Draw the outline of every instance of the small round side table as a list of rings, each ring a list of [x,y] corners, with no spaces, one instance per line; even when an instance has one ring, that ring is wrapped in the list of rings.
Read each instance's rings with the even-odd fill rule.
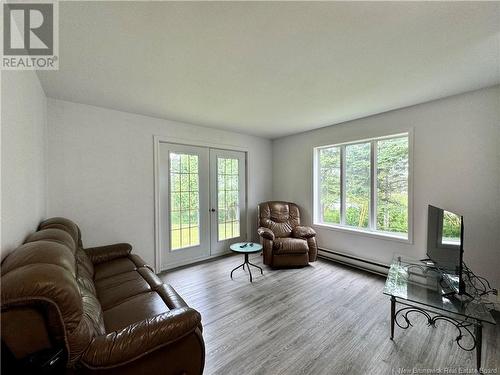
[[[262,268],[250,262],[249,261],[248,255],[252,253],[256,253],[262,251],[262,245],[257,243],[245,242],[240,243],[236,243],[231,245],[230,246],[231,251],[244,254],[244,263],[238,266],[232,270],[230,275],[231,279],[234,271],[241,267],[245,270],[245,263],[248,269],[250,278],[250,282],[252,282],[252,276],[250,266],[256,267],[256,268],[260,269],[262,276],[263,272]]]

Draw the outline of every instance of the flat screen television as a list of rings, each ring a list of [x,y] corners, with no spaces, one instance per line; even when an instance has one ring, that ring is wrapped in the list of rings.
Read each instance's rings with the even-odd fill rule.
[[[464,232],[463,219],[461,215],[436,207],[429,205],[428,210],[427,256],[434,264],[437,269],[442,273],[444,280],[454,293],[465,294],[465,286],[463,280],[463,236]]]

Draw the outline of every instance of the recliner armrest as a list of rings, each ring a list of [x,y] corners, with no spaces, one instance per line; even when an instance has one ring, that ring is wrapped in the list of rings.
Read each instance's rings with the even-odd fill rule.
[[[263,227],[259,227],[257,231],[259,235],[260,236],[269,240],[274,241],[275,237],[274,233],[268,228]]]
[[[301,238],[306,239],[310,238],[315,237],[316,233],[311,227],[305,226],[297,226],[292,229],[292,236],[295,238]]]
[[[130,325],[118,331],[94,338],[82,357],[82,361],[85,366],[89,368],[102,368],[116,366],[135,360],[150,353],[155,350],[172,343],[195,331],[201,323],[201,316],[196,310],[187,307],[173,309],[167,312]]]
[[[127,243],[119,243],[117,244],[109,245],[97,247],[88,248],[84,249],[93,264],[97,264],[109,261],[115,259],[128,256],[132,250],[132,246]]]

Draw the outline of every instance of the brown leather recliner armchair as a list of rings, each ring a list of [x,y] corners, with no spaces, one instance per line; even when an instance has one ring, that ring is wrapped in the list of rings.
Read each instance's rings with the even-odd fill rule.
[[[316,261],[317,255],[316,233],[312,228],[300,225],[300,211],[297,205],[293,203],[278,201],[270,201],[258,204],[258,231],[263,247],[263,260],[264,264],[274,267],[284,267],[305,266],[312,262]]]
[[[125,243],[83,249],[79,227],[70,220],[62,218],[52,218],[41,223],[38,231],[29,236],[25,242],[6,257],[1,266],[1,292],[2,354],[5,347],[13,358],[12,364],[17,366],[19,361],[45,351],[57,350],[63,353],[58,360],[67,374],[202,374],[204,366],[205,353],[200,314],[188,306],[170,285],[163,283],[138,255],[131,254],[131,246]]]

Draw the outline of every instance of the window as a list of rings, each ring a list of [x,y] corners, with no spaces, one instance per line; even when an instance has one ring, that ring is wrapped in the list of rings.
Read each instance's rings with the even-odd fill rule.
[[[198,156],[171,152],[170,155],[170,193],[171,204],[170,217],[171,249],[174,250],[198,245],[200,243],[199,232],[199,191]]]
[[[409,134],[397,135],[349,143],[315,148],[314,211],[315,224],[323,225],[378,234],[405,239],[409,239]]]
[[[326,149],[322,149],[319,154],[320,156],[320,176],[321,198],[322,196],[320,214],[321,212],[321,222],[331,224],[340,224],[341,206],[341,182],[340,178],[341,174],[340,151],[340,148],[336,147]]]
[[[362,228],[368,228],[369,223],[370,189],[370,143],[361,143],[363,144],[346,145],[344,149],[345,161],[345,171],[344,175],[345,183],[345,224],[350,226]]]
[[[220,241],[240,236],[240,223],[239,200],[239,172],[238,159],[234,158],[221,158],[217,157],[217,181],[218,203],[218,240]]]

